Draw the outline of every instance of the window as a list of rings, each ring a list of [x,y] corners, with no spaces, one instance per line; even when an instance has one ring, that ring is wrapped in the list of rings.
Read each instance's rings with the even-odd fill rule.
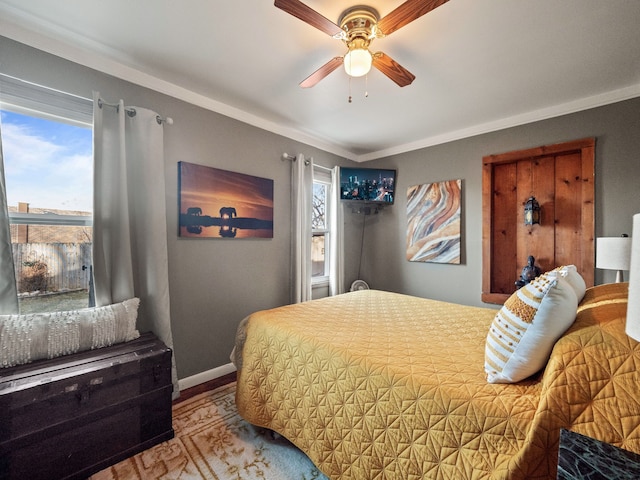
[[[312,209],[312,250],[311,254],[312,262],[312,285],[328,284],[329,278],[329,256],[330,234],[329,203],[331,199],[331,178],[330,173],[321,167],[315,165],[314,173]]]
[[[67,310],[89,306],[91,266],[93,192],[92,115],[92,102],[0,74],[0,115],[7,198],[9,211],[13,258],[21,313]]]

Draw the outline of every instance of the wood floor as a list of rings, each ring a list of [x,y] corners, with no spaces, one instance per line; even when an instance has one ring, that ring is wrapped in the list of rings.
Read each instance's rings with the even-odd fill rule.
[[[181,391],[179,397],[172,402],[175,404],[181,402],[201,393],[214,389],[232,382],[236,380],[236,371],[228,374]]]

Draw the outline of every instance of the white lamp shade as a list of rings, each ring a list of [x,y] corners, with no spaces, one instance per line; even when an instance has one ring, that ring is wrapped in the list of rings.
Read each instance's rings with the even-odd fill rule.
[[[366,49],[357,48],[349,51],[344,58],[344,67],[347,74],[353,77],[358,77],[366,75],[370,71],[372,64],[372,54]]]
[[[630,264],[632,238],[626,237],[602,237],[596,239],[596,267],[601,269],[620,270],[629,270]]]
[[[630,264],[629,283],[629,289],[627,313],[626,326],[626,333],[635,340],[640,341],[640,213],[633,216],[633,224],[631,256]]]

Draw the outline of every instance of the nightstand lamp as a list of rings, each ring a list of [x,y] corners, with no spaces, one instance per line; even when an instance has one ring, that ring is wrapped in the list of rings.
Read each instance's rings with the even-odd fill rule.
[[[620,237],[603,237],[597,238],[596,249],[596,268],[612,270],[617,270],[616,282],[624,282],[623,270],[629,270],[630,266],[631,246],[632,239],[625,234]]]

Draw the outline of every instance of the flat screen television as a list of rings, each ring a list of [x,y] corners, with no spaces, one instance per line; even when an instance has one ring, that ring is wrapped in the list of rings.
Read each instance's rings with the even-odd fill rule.
[[[340,196],[341,200],[354,201],[384,205],[390,205],[394,203],[395,196],[394,192],[396,176],[396,170],[390,169],[360,168],[340,167]]]

